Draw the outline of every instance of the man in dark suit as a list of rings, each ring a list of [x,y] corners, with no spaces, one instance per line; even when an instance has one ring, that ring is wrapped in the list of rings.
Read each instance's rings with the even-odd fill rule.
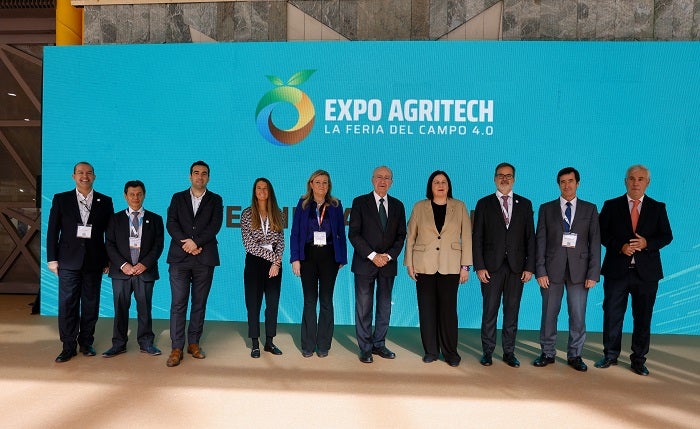
[[[479,363],[485,366],[492,365],[492,356],[496,343],[496,324],[502,296],[503,302],[503,324],[502,335],[503,359],[510,367],[519,367],[520,364],[514,353],[520,303],[524,284],[530,280],[535,269],[535,236],[532,204],[528,199],[513,193],[512,188],[515,181],[515,168],[511,164],[501,163],[496,167],[494,179],[497,190],[495,194],[487,195],[478,201],[475,209],[473,233],[473,256],[474,268],[480,281],[483,299],[483,310],[481,332],[483,355]]]
[[[627,191],[626,195],[606,201],[600,213],[601,240],[606,250],[601,272],[604,277],[604,294],[603,309],[604,313],[603,334],[604,356],[594,365],[600,369],[616,365],[621,349],[622,328],[629,294],[632,298],[632,314],[634,319],[631,349],[631,368],[637,374],[645,376],[650,374],[645,364],[650,342],[651,320],[659,282],[663,277],[660,249],[669,244],[673,238],[665,205],[645,195],[645,191],[650,182],[650,171],[642,165],[632,165],[627,171],[625,181]]]
[[[557,179],[561,194],[556,200],[542,204],[539,210],[536,234],[536,275],[542,297],[542,315],[540,333],[541,354],[534,362],[534,366],[542,367],[555,362],[557,329],[557,322],[565,287],[566,291],[569,320],[569,334],[567,352],[567,364],[578,371],[587,371],[587,367],[581,357],[586,335],[585,317],[588,291],[599,281],[601,255],[598,213],[595,205],[579,199],[576,194],[580,181],[580,173],[572,167],[567,167],[559,171]]]
[[[95,327],[98,317],[102,275],[106,272],[108,263],[104,238],[105,229],[114,210],[111,198],[93,190],[93,184],[96,177],[92,165],[86,162],[79,162],[74,167],[73,177],[77,189],[54,195],[48,223],[46,244],[48,268],[59,277],[58,304],[58,321],[60,338],[64,347],[54,361],[61,363],[69,361],[76,354],[76,346],[86,356],[94,356],[96,352],[93,346]]]
[[[207,189],[210,171],[208,165],[203,161],[196,161],[190,168],[191,187],[173,195],[167,214],[166,228],[172,237],[167,258],[171,289],[170,332],[172,344],[172,350],[166,365],[170,367],[179,365],[183,357],[185,338],[186,313],[191,292],[190,322],[187,332],[188,347],[186,352],[196,359],[204,359],[205,355],[199,344],[202,335],[207,301],[213,278],[214,268],[220,264],[216,235],[222,226],[223,216],[223,202],[221,197]]]
[[[152,330],[152,299],[154,283],[159,278],[158,261],[164,247],[164,229],[162,217],[142,207],[146,192],[144,183],[138,180],[127,182],[124,187],[124,193],[128,208],[114,214],[106,231],[106,247],[110,262],[109,275],[112,279],[114,302],[114,321],[112,347],[103,353],[103,357],[109,358],[125,352],[128,335],[129,310],[132,292],[136,298],[138,320],[137,339],[141,352],[151,355],[160,355],[161,351],[153,345],[155,336]]]
[[[357,197],[353,200],[348,235],[354,250],[351,269],[354,274],[356,305],[356,336],[360,351],[359,360],[364,363],[371,363],[375,354],[387,359],[395,359],[395,354],[384,345],[391,315],[391,299],[394,280],[397,274],[397,259],[402,250],[406,234],[405,208],[402,202],[387,194],[393,180],[393,173],[387,166],[380,166],[375,169],[372,176],[373,192]],[[374,333],[372,329],[372,320],[373,298],[376,283],[376,311]]]

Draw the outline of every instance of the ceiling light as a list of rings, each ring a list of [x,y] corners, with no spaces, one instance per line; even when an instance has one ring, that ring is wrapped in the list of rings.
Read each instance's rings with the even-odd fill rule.
[[[7,94],[10,96],[16,97],[16,94],[14,93],[8,92]]]

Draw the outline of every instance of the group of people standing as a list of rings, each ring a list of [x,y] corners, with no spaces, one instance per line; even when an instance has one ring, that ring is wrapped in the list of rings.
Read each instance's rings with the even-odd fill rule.
[[[351,269],[354,275],[356,335],[361,363],[372,363],[374,355],[391,360],[397,355],[385,346],[391,311],[391,295],[402,249],[408,276],[416,282],[420,332],[426,364],[442,358],[451,366],[459,366],[457,297],[459,285],[467,282],[472,266],[481,284],[483,302],[481,332],[483,366],[493,365],[499,309],[503,306],[502,346],[504,363],[514,368],[521,365],[514,353],[523,286],[535,275],[542,294],[541,355],[532,363],[539,368],[555,362],[558,317],[565,288],[569,315],[568,365],[581,372],[588,369],[581,356],[586,333],[585,316],[588,290],[600,280],[601,243],[607,250],[601,269],[604,276],[604,355],[595,367],[615,366],[621,350],[622,324],[630,295],[634,320],[632,370],[641,375],[649,375],[645,362],[649,349],[651,317],[659,279],[663,278],[659,250],[673,240],[665,205],[644,195],[651,178],[648,169],[638,164],[629,168],[625,177],[626,195],[605,202],[599,216],[595,205],[576,198],[581,175],[572,167],[563,168],[556,177],[561,196],[540,206],[536,229],[531,201],[513,192],[515,166],[501,162],[493,173],[496,192],[477,201],[472,222],[466,204],[454,198],[451,180],[445,171],[433,171],[426,185],[426,199],[416,202],[407,223],[404,203],[387,194],[393,182],[393,171],[384,165],[372,171],[372,191],[353,200],[347,237],[354,248]],[[138,317],[137,339],[142,353],[160,355],[151,326],[151,302],[154,282],[159,278],[157,262],[164,248],[164,229],[172,236],[167,258],[171,290],[170,332],[172,347],[166,366],[178,366],[185,351],[198,360],[206,357],[199,343],[215,266],[220,264],[216,237],[223,220],[223,198],[207,189],[209,165],[199,160],[190,167],[191,188],[173,195],[164,228],[162,217],[143,208],[146,189],[141,181],[126,182],[123,192],[129,208],[114,213],[112,199],[91,189],[96,176],[90,163],[80,162],[73,169],[77,189],[54,195],[47,233],[48,268],[59,276],[59,330],[63,348],[55,362],[66,362],[78,353],[95,356],[93,345],[103,271],[112,277],[115,312],[112,347],[101,355],[109,358],[125,352],[131,294],[136,297]],[[338,271],[347,263],[347,244],[342,202],[332,194],[331,174],[321,169],[312,173],[294,211],[289,243],[292,274],[300,278],[304,297],[301,325],[301,355],[327,357],[331,347],[334,325],[333,292]],[[274,343],[281,284],[285,220],[269,179],[259,178],[253,182],[251,205],[241,213],[241,232],[245,250],[244,285],[252,359],[260,357],[260,312],[265,299],[265,351],[277,356],[283,353]],[[191,297],[190,322],[185,339],[186,311]]]

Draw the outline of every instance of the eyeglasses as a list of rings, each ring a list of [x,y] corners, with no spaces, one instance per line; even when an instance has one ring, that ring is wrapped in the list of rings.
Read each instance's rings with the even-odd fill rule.
[[[500,180],[504,180],[503,179],[507,180],[511,180],[515,177],[514,176],[513,174],[496,174],[495,177]]]
[[[392,177],[390,176],[377,176],[379,175],[373,177],[378,180],[384,180],[391,181],[392,179]]]

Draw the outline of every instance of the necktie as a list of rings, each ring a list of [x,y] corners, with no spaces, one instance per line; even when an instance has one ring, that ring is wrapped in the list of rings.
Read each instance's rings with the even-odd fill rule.
[[[382,231],[386,229],[387,219],[387,214],[386,209],[384,205],[384,198],[380,198],[379,203],[379,214],[380,222],[382,227]]]
[[[566,206],[565,213],[566,220],[564,223],[564,227],[566,233],[570,232],[571,224],[571,202],[566,202]]]
[[[139,222],[138,218],[139,214],[138,212],[132,212],[131,228],[130,235],[132,237],[138,237],[139,226]],[[140,251],[139,247],[130,246],[130,254],[132,262],[132,265],[137,265]]]
[[[508,211],[508,200],[509,196],[505,195],[501,197],[503,201],[503,216],[506,226],[509,224]]]
[[[631,211],[631,219],[633,231],[636,232],[636,228],[638,223],[639,217],[639,212],[638,207],[640,203],[640,200],[632,200],[632,204],[633,204]]]

